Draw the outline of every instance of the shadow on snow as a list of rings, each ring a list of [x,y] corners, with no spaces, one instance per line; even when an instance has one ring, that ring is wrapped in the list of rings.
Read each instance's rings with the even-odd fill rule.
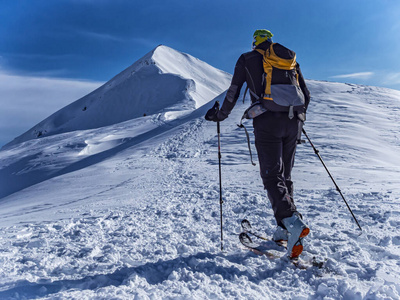
[[[59,176],[83,169],[90,166],[97,164],[110,158],[125,150],[166,132],[196,118],[204,116],[210,105],[205,104],[187,116],[172,121],[164,124],[150,131],[131,138],[126,138],[124,143],[113,148],[97,154],[92,155],[69,165],[57,171],[45,170],[33,170],[27,173],[19,174],[18,172],[22,170],[32,161],[40,157],[40,153],[25,157],[6,167],[0,170],[0,199],[31,186]],[[210,102],[211,103],[225,93],[223,93]]]
[[[174,277],[169,280],[173,281],[188,282],[192,279],[179,274],[180,270],[185,269],[193,273],[202,273],[207,276],[219,275],[225,280],[232,281],[237,277],[245,276],[251,282],[258,284],[263,280],[274,277],[276,273],[282,271],[282,267],[277,266],[275,269],[261,270],[254,272],[250,272],[247,270],[242,270],[235,264],[239,264],[243,266],[247,257],[255,254],[241,255],[234,255],[226,256],[222,254],[200,253],[186,257],[180,257],[170,260],[148,263],[135,267],[128,267],[119,269],[109,274],[101,274],[73,280],[61,280],[51,282],[44,280],[34,283],[25,280],[21,280],[15,283],[15,286],[6,290],[0,291],[0,299],[21,298],[32,299],[38,297],[43,297],[69,290],[95,290],[110,286],[114,286],[129,285],[132,276],[136,275],[146,280],[148,284],[153,285],[161,284],[169,279],[170,275],[175,271],[180,275],[178,279]],[[231,266],[223,266],[219,264],[218,257],[231,262]]]

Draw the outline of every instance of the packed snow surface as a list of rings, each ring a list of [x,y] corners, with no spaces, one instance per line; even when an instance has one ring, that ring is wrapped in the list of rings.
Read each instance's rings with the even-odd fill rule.
[[[191,57],[166,47],[162,52],[157,50],[113,79],[116,95],[130,84],[124,83],[134,70],[136,75],[148,67],[143,61],[155,60],[158,69],[139,74],[146,90],[155,73],[165,75],[166,84],[160,77],[158,84],[170,95],[180,95],[175,98],[167,98],[145,116],[131,116],[122,122],[116,117],[100,127],[86,125],[99,117],[94,114],[84,121],[77,112],[82,105],[71,104],[62,110],[62,115],[76,116],[81,128],[72,128],[72,120],[66,127],[53,125],[59,118],[51,115],[53,133],[39,138],[24,138],[0,150],[0,231],[0,299],[352,299],[400,299],[400,166],[398,155],[400,148],[400,92],[376,87],[307,80],[312,96],[305,128],[341,189],[363,229],[361,233],[309,143],[299,144],[293,173],[296,205],[311,229],[302,257],[306,261],[314,257],[325,264],[323,268],[298,269],[284,258],[271,259],[251,253],[241,246],[238,239],[241,219],[246,218],[267,236],[271,236],[276,226],[270,205],[260,179],[258,167],[251,166],[244,131],[236,126],[249,100],[244,105],[240,100],[229,118],[221,123],[224,251],[220,250],[219,193],[216,123],[204,121],[203,115],[216,99],[222,102],[229,77],[220,71],[211,72],[209,66]],[[198,89],[185,99],[178,79],[195,84]],[[99,111],[106,112],[102,107],[109,104],[88,101]],[[135,87],[145,97],[145,90]],[[207,82],[221,83],[211,87]],[[283,257],[285,251],[275,249]]]

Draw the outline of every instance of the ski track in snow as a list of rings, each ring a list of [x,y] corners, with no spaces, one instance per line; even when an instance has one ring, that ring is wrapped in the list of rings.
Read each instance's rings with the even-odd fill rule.
[[[244,217],[270,237],[275,228],[272,211],[256,167],[251,166],[244,131],[235,126],[247,104],[238,103],[230,118],[221,124],[223,197],[224,252],[220,252],[218,167],[216,126],[200,117],[191,119],[157,134],[151,134],[137,144],[127,147],[97,163],[43,182],[1,200],[0,205],[4,206],[0,240],[0,299],[248,299],[400,299],[400,253],[399,164],[391,159],[399,150],[399,117],[400,97],[390,103],[381,97],[387,90],[360,86],[309,81],[313,97],[305,128],[334,176],[363,228],[361,235],[344,204],[308,143],[299,145],[294,172],[296,204],[312,230],[306,241],[304,257],[325,261],[325,268],[298,269],[284,259],[271,260],[244,250],[239,243],[240,222]],[[78,137],[68,134],[54,144],[61,148],[70,142],[71,147],[61,152],[76,159],[87,145]],[[101,140],[107,132],[107,128],[98,131],[81,132],[93,134],[91,140]],[[386,147],[379,156],[372,155],[384,142]],[[18,201],[22,203],[20,208],[9,208]],[[363,100],[375,110],[363,107]],[[359,117],[356,113],[362,107],[363,114]]]

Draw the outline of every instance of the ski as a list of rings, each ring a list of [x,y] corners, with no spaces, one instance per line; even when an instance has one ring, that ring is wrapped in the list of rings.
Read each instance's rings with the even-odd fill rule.
[[[250,223],[247,219],[243,219],[241,222],[242,231],[255,237],[265,241],[271,241],[273,240],[266,237],[261,233],[253,228]],[[287,248],[287,241],[274,241],[278,246],[282,247]]]
[[[270,248],[264,245],[253,242],[249,235],[245,232],[241,232],[239,236],[240,241],[247,249],[256,254],[262,256],[262,255],[266,256],[271,259],[281,259],[286,258],[285,255],[286,253],[282,255],[278,254],[276,250]],[[287,258],[287,260],[293,264],[296,267],[300,269],[308,269],[312,267],[315,267],[319,269],[323,268],[324,263],[317,261],[314,256],[309,262],[305,260],[300,258],[291,259]]]
[[[277,242],[271,240],[252,228],[251,224],[248,220],[244,219],[241,223],[242,231],[239,236],[239,239],[242,245],[252,252],[258,255],[264,255],[271,259],[285,258],[285,254],[280,254],[281,251],[273,248],[275,244],[286,249],[287,241]],[[287,258],[294,266],[300,269],[307,269],[313,267],[315,267],[319,269],[323,268],[324,263],[316,260],[315,256],[311,260],[307,261],[301,258],[297,257],[298,258],[291,259]],[[260,240],[260,243],[254,242],[250,236],[250,235]]]
[[[239,239],[242,244],[243,245],[248,249],[254,253],[258,255],[264,255],[268,257],[269,258],[280,258],[281,256],[276,254],[272,252],[266,247],[257,243],[254,243],[250,237],[246,232],[241,232],[239,236]]]
[[[243,219],[241,222],[242,231],[246,233],[250,234],[260,239],[268,241],[270,239],[264,236],[260,233],[252,228],[251,224],[250,223],[247,219]]]

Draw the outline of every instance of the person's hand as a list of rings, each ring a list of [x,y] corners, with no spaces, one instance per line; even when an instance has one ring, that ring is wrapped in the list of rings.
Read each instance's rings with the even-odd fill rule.
[[[219,110],[219,103],[220,102],[216,101],[213,107],[207,111],[206,116],[205,114],[205,119],[209,121],[219,122],[224,120],[228,117],[224,113]]]

